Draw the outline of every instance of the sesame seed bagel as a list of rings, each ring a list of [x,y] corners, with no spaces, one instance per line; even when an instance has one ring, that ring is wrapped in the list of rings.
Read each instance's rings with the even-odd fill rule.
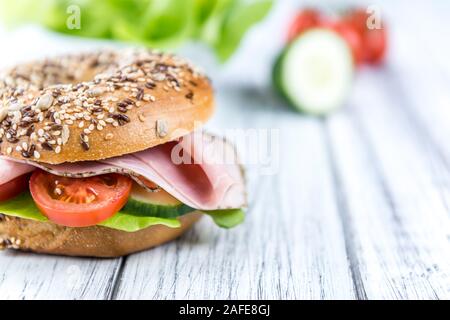
[[[16,66],[0,75],[0,153],[10,157],[52,164],[105,159],[144,150],[177,138],[194,130],[194,126],[203,123],[209,119],[213,111],[213,92],[209,80],[186,61],[175,56],[147,50],[132,50],[106,51],[64,56]]]
[[[202,216],[195,212],[180,217],[181,227],[177,228],[171,228],[161,225],[153,226],[136,232],[130,233],[99,226],[79,228],[73,228],[61,226],[48,222],[42,222],[0,215],[0,249],[5,248],[51,254],[73,256],[106,257],[117,257],[148,249],[172,240],[180,236],[185,232]]]

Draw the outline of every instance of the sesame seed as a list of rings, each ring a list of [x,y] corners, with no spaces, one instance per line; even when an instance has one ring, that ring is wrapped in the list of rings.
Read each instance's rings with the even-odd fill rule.
[[[7,108],[8,111],[11,112],[17,111],[21,109],[22,107],[22,105],[17,101],[10,103],[8,107]]]
[[[53,151],[53,147],[48,143],[46,142],[42,142],[41,145],[41,147],[45,150],[49,151]]]
[[[186,98],[190,100],[192,100],[194,95],[195,94],[191,91],[185,95]]]
[[[34,158],[39,159],[40,157],[40,153],[39,152],[35,150],[33,154]]]
[[[61,139],[62,137],[62,142],[64,145],[68,142],[70,135],[69,127],[66,125],[65,124],[62,128],[62,134]]]
[[[52,95],[48,93],[40,97],[36,104],[36,107],[41,110],[45,111],[45,110],[49,109],[52,104],[54,99]]]
[[[108,133],[105,137],[105,140],[110,140],[115,136],[111,133]]]
[[[104,89],[102,88],[94,88],[87,91],[88,96],[95,97],[100,95],[104,93]]]
[[[82,134],[80,136],[81,144],[82,148],[86,151],[88,151],[90,148],[88,141],[88,137],[86,135]]]
[[[57,146],[55,149],[55,153],[58,154],[61,152],[61,146]]]
[[[167,121],[163,120],[157,120],[156,123],[156,127],[157,135],[160,137],[165,137],[168,133],[168,126]]]
[[[147,82],[145,85],[146,88],[150,89],[154,89],[156,86],[157,85],[151,82]]]
[[[160,81],[164,81],[166,79],[166,75],[162,73],[156,73],[158,74],[154,74],[153,78],[155,79],[153,80]]]
[[[8,111],[6,108],[0,108],[0,122],[1,122],[7,117]]]

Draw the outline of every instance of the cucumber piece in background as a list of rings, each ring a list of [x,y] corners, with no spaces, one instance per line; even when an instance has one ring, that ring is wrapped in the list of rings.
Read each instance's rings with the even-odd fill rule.
[[[316,28],[308,31],[301,35],[291,43],[279,57],[274,67],[273,74],[274,85],[296,110],[315,115],[324,115],[330,113],[342,106],[349,95],[353,79],[354,67],[351,50],[343,38],[333,31],[321,28]]]

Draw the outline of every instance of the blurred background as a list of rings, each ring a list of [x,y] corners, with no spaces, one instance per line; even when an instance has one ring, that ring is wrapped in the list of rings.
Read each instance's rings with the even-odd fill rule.
[[[60,53],[133,45],[153,47],[180,53],[202,67],[212,78],[217,100],[217,111],[207,128],[221,133],[230,128],[275,130],[276,146],[254,165],[246,163],[250,203],[246,223],[232,231],[211,230],[204,221],[179,242],[128,258],[123,273],[123,279],[137,280],[134,288],[125,281],[118,282],[115,297],[186,298],[421,298],[450,298],[449,242],[450,238],[450,28],[450,0],[410,1],[403,0],[373,1],[217,0],[72,0],[0,0],[0,67]],[[233,137],[244,159],[253,153],[254,144],[240,144],[241,137]],[[165,259],[185,268],[180,272],[169,269]],[[16,281],[34,293],[25,276]],[[272,163],[272,170],[261,171],[259,166]],[[80,297],[77,290],[67,296]],[[184,270],[199,277],[192,279]]]
[[[393,72],[400,72],[407,78],[420,76],[427,83],[426,77],[434,77],[434,71],[439,69],[437,78],[447,77],[450,72],[448,35],[450,31],[446,18],[449,6],[444,0],[410,2],[399,0],[388,1],[328,0],[307,1],[287,0],[167,0],[160,1],[144,0],[110,0],[104,1],[74,0],[0,0],[0,16],[3,22],[0,28],[0,38],[5,45],[0,55],[0,67],[45,55],[111,46],[142,45],[181,53],[203,67],[216,82],[239,87],[267,88],[272,86],[274,64],[277,58],[297,36],[312,28],[326,28],[337,32],[346,40],[358,61],[355,63],[354,74],[357,79],[361,69],[376,68],[382,70],[388,68]],[[374,18],[381,21],[382,32],[370,32],[376,34],[373,40],[358,39],[353,33],[366,21],[357,15],[366,12],[369,25]],[[364,61],[364,56],[371,45],[379,52],[375,62]],[[440,103],[447,103],[441,93],[436,98]],[[332,110],[338,109],[345,104],[342,102]],[[315,11],[313,18],[309,11]]]

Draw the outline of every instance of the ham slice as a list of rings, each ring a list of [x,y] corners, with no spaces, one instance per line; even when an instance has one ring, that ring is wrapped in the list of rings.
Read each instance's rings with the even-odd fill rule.
[[[242,171],[234,148],[224,140],[204,133],[193,133],[182,138],[180,142],[170,142],[136,153],[94,162],[69,163],[58,165],[50,165],[28,161],[24,165],[24,161],[18,160],[24,168],[37,167],[56,175],[72,177],[86,177],[115,172],[127,175],[142,184],[143,178],[156,184],[182,202],[196,209],[207,210],[238,208],[246,206],[245,184]]]
[[[0,158],[0,185],[4,184],[18,177],[30,172],[34,171],[35,167],[25,164],[7,160],[2,158],[1,160]]]

